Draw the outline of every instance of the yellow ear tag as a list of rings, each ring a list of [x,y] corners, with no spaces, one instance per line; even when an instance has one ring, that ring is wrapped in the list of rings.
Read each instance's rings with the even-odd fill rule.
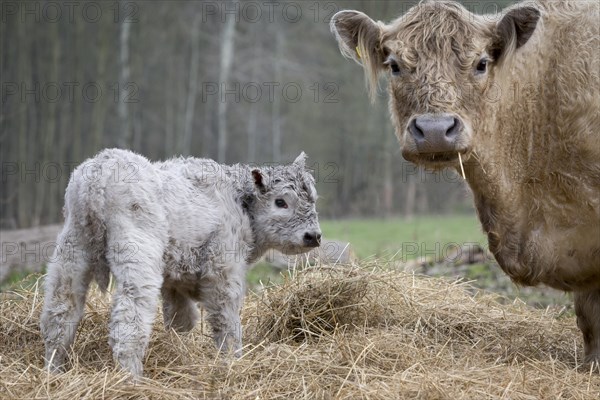
[[[362,59],[361,54],[359,50],[359,48],[357,45],[356,50],[356,52],[358,56],[359,60],[361,57]]]

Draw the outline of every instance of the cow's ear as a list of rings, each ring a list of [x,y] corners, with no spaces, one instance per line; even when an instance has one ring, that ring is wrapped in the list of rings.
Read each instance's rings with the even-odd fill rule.
[[[377,86],[378,74],[384,69],[385,52],[382,46],[382,38],[385,27],[384,23],[374,21],[364,13],[352,10],[344,10],[336,13],[332,18],[330,23],[330,27],[337,40],[341,53],[346,57],[352,59],[364,67],[367,83],[372,97],[374,96]]]
[[[255,186],[259,191],[259,192],[263,193],[267,192],[267,186],[268,188],[267,180],[266,176],[258,169],[255,169],[251,171]]]
[[[525,44],[530,39],[534,32],[540,18],[540,12],[536,7],[524,6],[511,9],[505,14],[497,24],[495,35],[491,51],[492,55],[496,61],[500,61],[505,58],[511,53]]]

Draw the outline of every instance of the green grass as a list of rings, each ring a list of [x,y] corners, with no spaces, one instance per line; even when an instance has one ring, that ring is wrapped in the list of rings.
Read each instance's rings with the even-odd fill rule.
[[[429,253],[441,254],[453,244],[459,244],[476,243],[487,249],[487,240],[482,232],[478,218],[474,215],[422,216],[408,220],[400,218],[378,219],[355,219],[322,221],[321,226],[324,238],[341,240],[350,242],[357,256],[362,259],[373,256],[387,258],[394,256],[409,259],[430,255]]]
[[[266,287],[273,283],[281,283],[283,280],[283,274],[288,274],[287,270],[281,270],[281,271],[262,261],[261,261],[248,271],[246,278],[246,281],[249,288],[254,290],[264,285]]]
[[[477,244],[484,249],[488,249],[487,240],[482,231],[477,216],[473,215],[422,216],[408,220],[400,218],[376,219],[322,220],[321,227],[325,238],[350,242],[355,253],[361,259],[374,257],[382,261],[388,260],[401,262],[420,257],[443,259],[447,257],[449,251],[453,246]],[[419,273],[437,276],[445,276],[452,280],[459,278],[472,281],[475,287],[498,293],[512,301],[517,298],[533,306],[542,308],[553,306],[570,310],[572,302],[570,297],[548,288],[520,288],[514,285],[491,259],[490,263],[459,266],[455,268],[447,265],[429,267]]]
[[[423,256],[444,257],[445,253],[454,245],[464,245],[468,243],[476,243],[482,247],[487,249],[487,240],[482,232],[478,218],[474,215],[420,216],[408,220],[398,217],[386,219],[357,219],[325,220],[320,223],[324,238],[350,242],[351,247],[359,259],[374,257],[389,260],[404,261]],[[247,281],[250,288],[258,288],[261,282],[266,285],[270,283],[280,283],[283,278],[280,271],[273,268],[267,264],[261,262],[248,272]]]
[[[21,272],[15,271],[11,273],[5,281],[0,284],[0,292],[8,291],[20,288],[32,288],[41,275],[45,272],[45,267],[41,273]]]
[[[327,220],[321,221],[321,227],[325,238],[350,242],[352,248],[357,256],[362,259],[374,256],[387,259],[394,258],[398,260],[403,260],[436,254],[435,256],[443,255],[445,250],[454,243],[462,244],[474,242],[487,247],[485,238],[475,215],[450,215],[448,216],[420,216],[408,220],[397,217],[385,219],[357,219]],[[281,272],[264,263],[260,263],[249,271],[247,278],[250,287],[254,287],[271,282],[282,282]],[[25,277],[21,274],[13,274],[1,289],[6,290]]]
[[[350,242],[353,251],[361,259],[374,257],[383,261],[405,261],[419,257],[444,258],[447,251],[455,245],[477,244],[487,249],[487,241],[481,230],[480,225],[475,215],[451,215],[449,216],[421,216],[408,220],[397,217],[385,219],[361,219],[327,220],[321,221],[321,227],[325,238]],[[517,288],[501,270],[498,265],[486,264],[465,265],[456,270],[450,266],[429,267],[424,273],[439,276],[446,276],[450,279],[461,278],[474,281],[475,286],[499,293],[511,299],[518,297],[532,305],[542,308],[551,305],[569,305],[573,302],[569,298],[548,289],[532,288]],[[260,262],[247,273],[247,284],[252,291],[260,290],[260,286],[281,283],[289,271],[276,269],[264,262]],[[38,278],[38,274],[32,275],[13,273],[5,283],[0,286],[0,293],[22,286],[33,286]]]

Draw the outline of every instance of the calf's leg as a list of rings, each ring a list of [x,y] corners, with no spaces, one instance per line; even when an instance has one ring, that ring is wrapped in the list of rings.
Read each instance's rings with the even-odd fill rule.
[[[108,260],[111,271],[115,278],[116,287],[109,327],[109,343],[113,351],[113,356],[121,367],[137,377],[142,375],[143,369],[143,358],[148,344],[155,315],[162,282],[162,262],[163,242],[144,231],[127,227],[127,229],[114,229],[120,236],[111,238],[110,249]]]
[[[166,329],[173,329],[179,332],[187,332],[193,329],[199,319],[200,315],[195,301],[174,289],[163,287],[162,289],[163,305],[163,310],[164,324]]]
[[[202,303],[206,310],[207,314],[207,319],[212,329],[213,337],[216,347],[221,351],[226,352],[232,352],[237,357],[241,356],[242,340],[242,330],[240,316],[243,301],[244,289],[244,277],[243,268],[242,266],[227,271],[230,273],[218,274],[219,278],[211,279],[202,285]]]
[[[585,291],[575,292],[574,296],[575,304],[575,309],[577,317],[577,324],[583,335],[584,343],[584,354],[586,363],[596,362],[600,364],[600,290]]]
[[[92,276],[86,257],[84,248],[80,241],[81,237],[73,226],[66,225],[57,241],[57,245],[51,261],[48,265],[47,275],[45,281],[45,299],[40,321],[40,327],[45,343],[45,363],[47,368],[55,373],[63,368],[69,350],[74,341],[76,330],[83,315],[84,311],[86,295]]]

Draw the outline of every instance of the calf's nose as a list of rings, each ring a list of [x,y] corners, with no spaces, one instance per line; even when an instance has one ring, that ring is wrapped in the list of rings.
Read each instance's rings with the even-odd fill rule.
[[[420,153],[438,153],[456,151],[458,142],[462,128],[462,123],[460,119],[454,115],[445,113],[443,114],[423,114],[416,117],[411,120],[408,126],[408,130],[416,145],[417,149]]]
[[[316,247],[320,246],[321,238],[321,233],[319,232],[306,232],[303,237],[303,241],[305,246],[310,247]]]

